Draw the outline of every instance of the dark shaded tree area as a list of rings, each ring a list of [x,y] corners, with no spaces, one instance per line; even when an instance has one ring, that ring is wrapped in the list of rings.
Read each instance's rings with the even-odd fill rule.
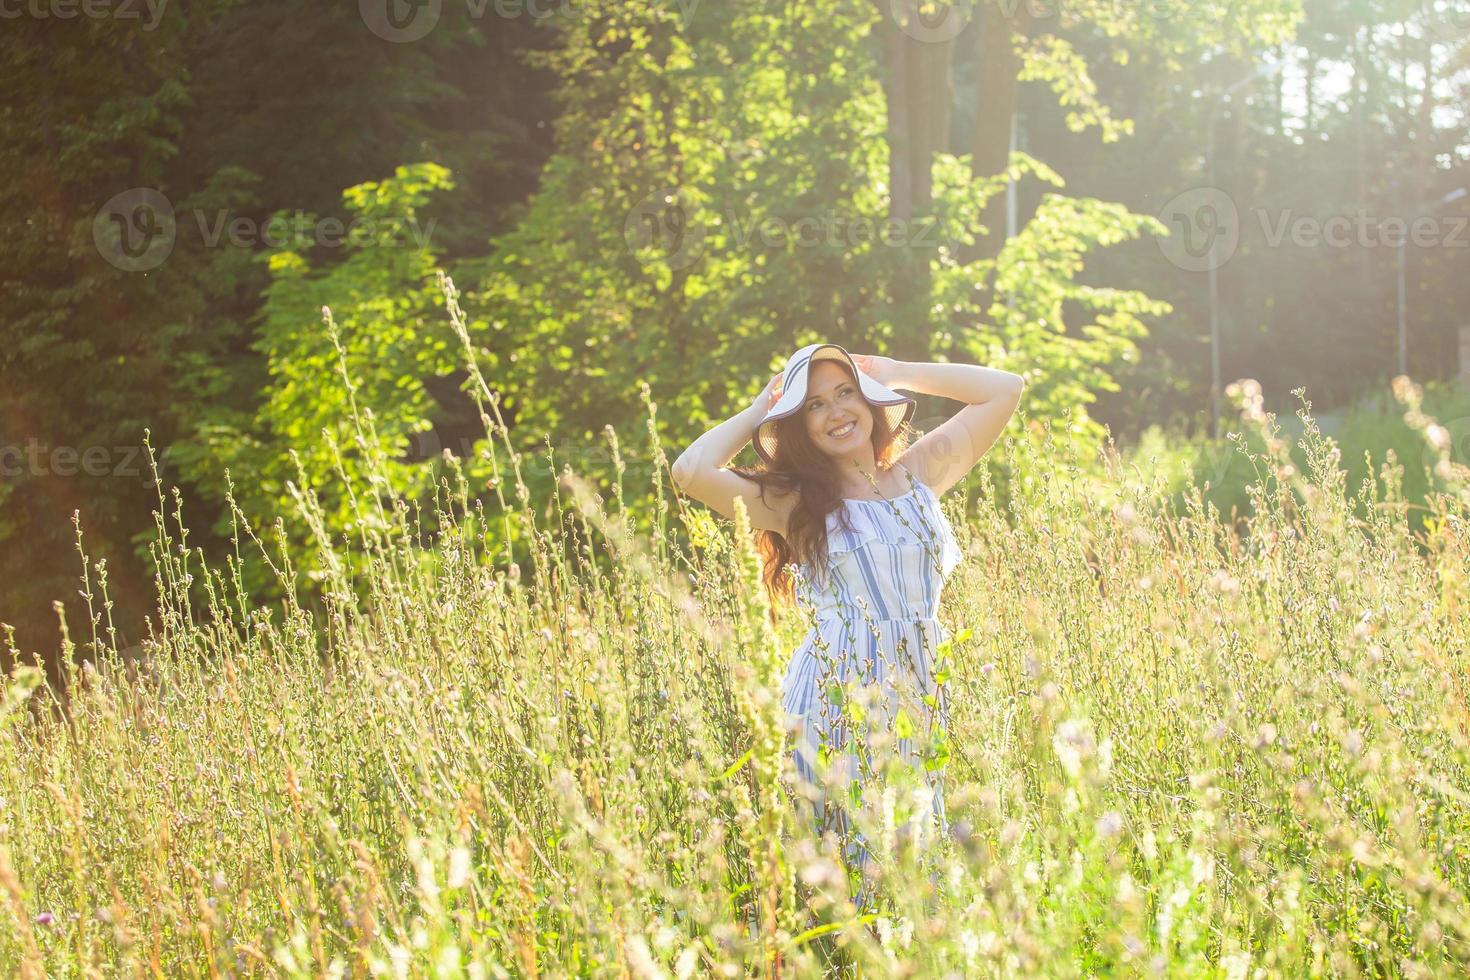
[[[263,358],[251,346],[269,274],[260,260],[267,217],[280,210],[340,214],[342,188],[385,176],[407,160],[435,159],[455,173],[455,188],[432,202],[435,244],[445,256],[484,252],[491,237],[512,224],[550,148],[549,84],[516,53],[547,43],[552,33],[528,18],[483,25],[450,8],[438,28],[416,44],[389,44],[366,28],[356,4],[206,1],[170,4],[158,19],[24,17],[7,20],[0,36],[0,155],[8,178],[0,185],[0,230],[7,258],[0,270],[0,442],[7,449],[0,501],[0,619],[14,626],[20,650],[54,651],[59,635],[50,600],[65,597],[73,630],[86,622],[72,513],[78,512],[89,556],[104,559],[120,647],[140,640],[153,586],[137,545],[153,537],[149,513],[160,506],[143,443],[146,428],[166,485],[179,481],[169,450],[203,405],[247,408],[262,386]],[[152,189],[170,204],[176,221],[173,249],[155,269],[127,272],[94,233],[94,221],[112,198],[131,189]],[[182,510],[191,527],[208,527],[218,519],[220,501],[203,498],[182,481]],[[454,384],[441,384],[449,414],[458,411]],[[339,250],[321,246],[316,257],[330,265]],[[102,600],[95,574],[91,585],[99,613]],[[229,221],[246,231],[230,242]]]

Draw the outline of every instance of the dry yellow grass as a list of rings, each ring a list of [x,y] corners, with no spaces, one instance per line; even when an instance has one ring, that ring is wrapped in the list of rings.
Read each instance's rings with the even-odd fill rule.
[[[948,588],[943,616],[952,626],[949,806],[955,837],[905,849],[889,825],[869,827],[883,872],[874,909],[854,908],[833,845],[806,832],[782,790],[783,744],[771,694],[804,623],[768,624],[747,535],[689,512],[691,547],[629,533],[633,517],[569,477],[552,508],[575,535],[547,534],[539,500],[515,504],[517,574],[463,485],[444,487],[444,522],[433,551],[416,552],[408,509],[364,502],[376,518],[319,560],[325,609],[252,608],[229,571],[203,569],[172,523],[159,521],[160,615],[142,661],[124,664],[100,617],[95,662],[77,672],[64,718],[33,671],[10,677],[0,713],[0,970],[18,976],[816,976],[838,972],[884,975],[1453,976],[1470,966],[1466,670],[1470,655],[1470,493],[1454,471],[1426,542],[1411,538],[1391,486],[1369,525],[1356,522],[1331,449],[1308,424],[1308,474],[1265,457],[1246,536],[1231,535],[1213,512],[1164,513],[1111,462],[1098,480],[1023,439],[997,448],[1036,480],[1001,510],[981,474],[976,513],[952,518],[968,556]],[[349,579],[347,549],[368,559],[369,575]],[[206,580],[207,608],[190,603],[190,576]],[[890,825],[912,803],[889,785]],[[238,552],[248,562],[266,559],[247,535]]]

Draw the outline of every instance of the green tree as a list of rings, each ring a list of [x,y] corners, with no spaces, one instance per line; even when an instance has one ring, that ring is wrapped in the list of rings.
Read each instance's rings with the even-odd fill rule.
[[[224,406],[202,406],[192,435],[177,442],[174,457],[182,472],[209,497],[222,500],[230,489],[250,526],[261,528],[299,508],[293,489],[313,491],[331,532],[385,526],[375,500],[358,496],[375,488],[374,472],[385,472],[397,493],[432,492],[435,467],[407,458],[431,426],[435,403],[424,380],[452,372],[457,363],[458,345],[442,316],[436,279],[443,255],[434,245],[435,222],[421,219],[432,196],[454,187],[448,171],[434,163],[399,167],[392,178],[356,185],[343,193],[343,211],[352,218],[343,228],[341,255],[329,264],[311,257],[313,237],[293,241],[288,233],[293,224],[321,231],[321,216],[278,213],[272,220],[282,245],[259,256],[270,273],[254,347],[266,364],[266,377],[251,412]],[[273,577],[259,560],[246,563],[247,586],[261,595],[275,589]],[[295,560],[316,547],[302,521],[285,521]],[[230,533],[235,515],[222,513],[214,529],[222,538]],[[369,429],[358,429],[353,411],[371,420]]]
[[[533,184],[548,145],[546,75],[514,57],[552,40],[533,20],[496,18],[486,31],[465,5],[446,5],[438,28],[414,44],[394,44],[371,32],[356,4],[303,5],[280,0],[204,0],[160,7],[156,21],[146,5],[107,5],[67,18],[18,9],[0,34],[0,77],[9,96],[0,107],[0,157],[10,178],[0,190],[0,297],[0,450],[7,465],[0,481],[0,550],[7,556],[0,584],[0,619],[17,627],[18,646],[52,658],[58,638],[52,600],[65,600],[73,627],[84,621],[72,511],[78,511],[91,557],[108,559],[113,618],[124,645],[138,641],[153,601],[145,548],[158,498],[142,450],[145,429],[194,526],[207,527],[222,512],[216,486],[197,488],[175,462],[176,439],[195,430],[200,407],[252,419],[268,374],[254,335],[270,273],[257,258],[269,245],[212,236],[237,221],[254,230],[278,210],[338,216],[342,188],[380,178],[405,161],[432,160],[457,174],[456,187],[438,194],[421,220],[436,220],[434,242],[445,258],[485,252],[487,236],[508,227]],[[464,410],[454,384],[429,376],[443,418]],[[125,244],[158,264],[126,261]],[[309,262],[325,267],[334,257],[321,249]]]
[[[1083,409],[1096,390],[1109,388],[1108,363],[1133,356],[1144,318],[1168,309],[1138,293],[1076,284],[1086,254],[1160,226],[1102,201],[1050,199],[1035,226],[989,257],[972,257],[985,211],[1003,187],[1003,177],[977,172],[972,155],[930,154],[923,165],[936,174],[929,195],[907,215],[894,212],[892,102],[886,97],[880,37],[889,27],[871,5],[835,2],[774,10],[750,3],[699,9],[692,19],[660,7],[606,10],[560,23],[562,40],[544,59],[561,80],[557,151],[520,227],[496,241],[496,252],[468,302],[529,451],[546,434],[605,474],[593,448],[604,423],[630,430],[643,414],[633,394],[645,377],[671,422],[669,438],[685,441],[750,393],[791,347],[815,338],[900,352],[916,335],[925,337],[919,356],[958,352],[1029,375],[1047,410],[1071,417],[1079,439],[1098,435]],[[1023,153],[1011,158],[1015,176],[1036,172],[1060,186],[1060,177]],[[933,310],[945,310],[942,334],[931,344],[924,326]],[[1111,117],[1099,104],[1083,114],[1098,125]],[[917,296],[911,274],[915,260],[925,267]]]

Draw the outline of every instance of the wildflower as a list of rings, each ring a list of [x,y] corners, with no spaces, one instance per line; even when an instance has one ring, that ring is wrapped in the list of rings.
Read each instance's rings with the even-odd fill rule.
[[[1216,569],[1212,574],[1209,580],[1210,586],[1217,591],[1227,594],[1236,594],[1239,590],[1239,582],[1224,569]]]
[[[1436,450],[1442,451],[1450,448],[1452,441],[1449,431],[1444,426],[1437,424],[1432,424],[1425,429],[1425,435]]]
[[[1109,811],[1098,818],[1095,825],[1096,832],[1102,837],[1109,838],[1117,835],[1122,830],[1123,822],[1121,815],[1114,811]]]
[[[55,918],[54,914],[48,911],[43,911],[35,916],[33,920],[35,924],[48,926],[54,924]]]
[[[1243,420],[1252,421],[1260,421],[1264,419],[1262,388],[1256,380],[1247,378],[1231,383],[1226,390],[1226,395],[1233,400],[1239,397],[1240,403],[1240,413]]]
[[[1082,761],[1092,755],[1095,746],[1087,721],[1068,720],[1061,723],[1058,727],[1052,741],[1054,749],[1065,772],[1071,777],[1075,777],[1080,773]]]
[[[1258,730],[1257,736],[1252,744],[1255,749],[1260,750],[1276,741],[1277,733],[1275,726],[1269,723],[1263,723]]]
[[[469,849],[462,847],[456,847],[451,851],[447,884],[449,888],[456,889],[464,887],[469,880],[471,859]]]
[[[801,868],[799,874],[801,878],[805,883],[814,888],[829,887],[835,888],[845,883],[845,876],[842,870],[833,862],[825,858],[816,858]]]

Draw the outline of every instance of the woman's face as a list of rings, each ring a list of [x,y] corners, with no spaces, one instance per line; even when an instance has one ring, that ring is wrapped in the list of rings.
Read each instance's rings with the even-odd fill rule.
[[[834,457],[848,456],[870,444],[873,427],[871,408],[863,398],[851,374],[834,361],[820,361],[810,370],[805,401],[801,411],[810,440],[820,450]]]

